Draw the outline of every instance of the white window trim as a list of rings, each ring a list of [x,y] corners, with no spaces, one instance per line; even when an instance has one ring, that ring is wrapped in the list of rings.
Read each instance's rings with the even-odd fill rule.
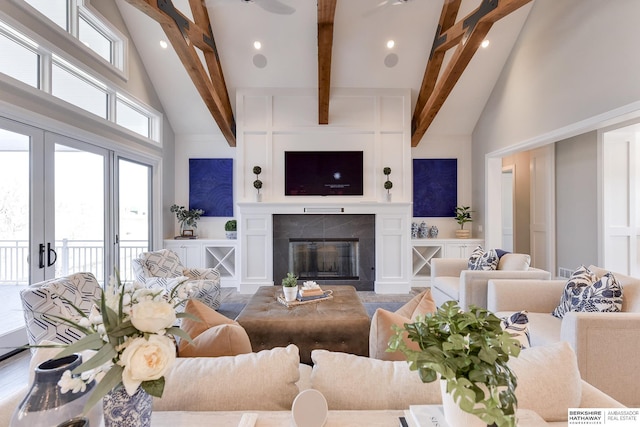
[[[71,5],[69,9],[69,15],[70,27],[68,31],[60,27],[24,0],[10,0],[15,4],[47,26],[66,38],[78,48],[98,61],[102,63],[124,80],[127,81],[129,77],[128,58],[128,49],[129,39],[106,19],[85,0],[67,0]],[[82,16],[112,41],[112,47],[113,63],[106,60],[96,52],[88,47],[78,39],[78,22],[79,16]]]
[[[96,72],[88,71],[84,64],[80,65],[69,58],[55,46],[49,44],[31,31],[25,31],[23,25],[16,25],[12,19],[6,19],[5,15],[0,14],[0,30],[27,48],[35,50],[40,56],[40,88],[34,88],[27,84],[0,73],[0,79],[7,79],[14,82],[16,86],[28,87],[39,92],[44,92],[51,97],[58,103],[67,106],[95,120],[103,120],[127,133],[151,143],[156,146],[162,146],[162,137],[163,117],[162,113],[147,105],[132,95],[122,90],[108,80],[97,76]],[[108,101],[107,117],[103,118],[81,108],[62,99],[52,95],[51,83],[53,62],[59,65],[64,69],[97,88],[106,92]],[[126,101],[128,105],[148,117],[150,121],[149,138],[119,125],[115,122],[116,110],[116,97]]]
[[[119,100],[130,108],[148,118],[149,122],[149,138],[155,141],[160,139],[162,134],[160,125],[161,121],[154,118],[162,116],[160,113],[138,101],[126,94],[121,92],[115,92],[114,101]],[[117,108],[112,109],[114,110],[116,116],[113,121],[117,123]]]

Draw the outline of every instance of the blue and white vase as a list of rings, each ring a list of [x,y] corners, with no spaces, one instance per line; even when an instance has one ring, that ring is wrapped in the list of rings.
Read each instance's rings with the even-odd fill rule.
[[[100,426],[102,418],[102,413],[100,405],[96,405],[83,415],[84,406],[95,386],[95,381],[88,384],[85,390],[74,393],[70,391],[62,393],[58,383],[65,371],[74,369],[82,364],[82,357],[78,353],[69,356],[57,359],[51,359],[39,364],[35,370],[34,381],[27,394],[14,413],[11,420],[11,427],[33,426],[82,425],[83,422],[92,426]]]
[[[429,233],[428,227],[425,222],[421,222],[420,227],[419,225],[419,230],[418,234],[420,238],[427,238],[428,236],[428,231]]]
[[[418,238],[418,231],[419,227],[417,223],[416,222],[412,222],[411,227],[411,238],[414,239]]]
[[[429,230],[429,237],[432,238],[437,238],[438,236],[439,231],[437,227],[438,226],[433,225]]]
[[[152,396],[139,387],[134,395],[130,396],[121,384],[103,396],[104,427],[150,427],[151,423],[152,407]]]

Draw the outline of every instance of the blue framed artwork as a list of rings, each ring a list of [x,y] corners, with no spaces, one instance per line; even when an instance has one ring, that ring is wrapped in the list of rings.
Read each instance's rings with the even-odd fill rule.
[[[233,217],[233,159],[189,159],[189,209],[200,209],[204,210],[203,216],[208,217]]]
[[[413,159],[413,217],[454,217],[457,204],[457,159]]]

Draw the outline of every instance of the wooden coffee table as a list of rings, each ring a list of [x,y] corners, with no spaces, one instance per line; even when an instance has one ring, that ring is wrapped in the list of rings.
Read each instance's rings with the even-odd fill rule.
[[[245,329],[250,339],[253,351],[257,351],[294,344],[299,347],[301,363],[311,364],[311,350],[322,349],[359,355],[368,356],[370,319],[354,287],[345,285],[322,286],[323,290],[333,290],[332,299],[291,307],[287,307],[276,300],[278,295],[282,293],[282,286],[265,286],[259,288],[236,319]]]

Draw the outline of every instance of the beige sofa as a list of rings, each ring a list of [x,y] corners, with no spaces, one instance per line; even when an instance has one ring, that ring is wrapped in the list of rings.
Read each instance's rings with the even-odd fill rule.
[[[561,341],[568,342],[576,353],[580,372],[583,379],[628,406],[635,407],[640,406],[640,317],[640,279],[613,272],[623,289],[622,313],[603,313],[569,312],[561,320],[550,314],[559,304],[566,280],[490,280],[488,286],[488,309],[500,316],[517,311],[528,310],[530,337],[532,346],[547,345]],[[589,266],[599,278],[608,271],[595,266]]]
[[[154,411],[288,411],[300,390],[314,388],[323,393],[331,410],[403,410],[414,404],[441,404],[439,383],[421,383],[417,373],[410,370],[406,361],[384,361],[361,356],[315,349],[312,354],[314,367],[300,363],[298,348],[294,345],[235,356],[178,358],[167,376],[163,398],[154,398]],[[575,354],[567,343],[557,343],[553,345],[528,349],[510,363],[518,378],[517,396],[520,408],[534,410],[551,425],[566,426],[568,408],[597,408],[623,407],[620,403],[580,379]],[[0,425],[7,425],[13,411],[27,389],[0,403]]]
[[[526,279],[547,280],[551,278],[550,272],[530,267],[530,256],[526,254],[508,253],[501,257],[496,270],[487,271],[477,270],[468,270],[468,258],[433,258],[431,264],[431,280],[430,284],[433,297],[439,308],[445,301],[453,300],[458,301],[462,310],[466,310],[472,305],[487,308],[487,284],[490,279]]]

